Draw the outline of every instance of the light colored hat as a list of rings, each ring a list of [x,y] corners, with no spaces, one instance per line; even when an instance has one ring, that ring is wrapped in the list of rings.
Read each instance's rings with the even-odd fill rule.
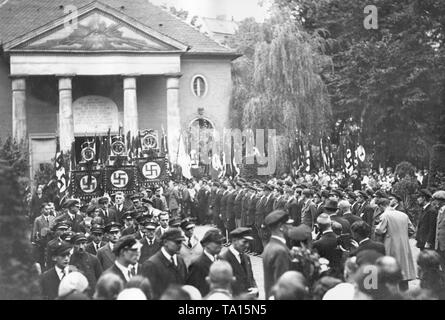
[[[445,191],[441,190],[438,190],[440,191],[436,191],[433,195],[432,198],[436,200],[440,200],[445,201]]]
[[[87,279],[84,275],[79,272],[70,272],[62,279],[59,285],[58,294],[59,297],[63,297],[70,294],[75,292],[82,293],[87,289],[89,284]]]
[[[121,292],[119,294],[117,298],[117,300],[147,300],[146,296],[145,295],[141,289],[137,288],[127,288],[129,289],[125,289]]]
[[[317,219],[317,223],[322,224],[331,224],[331,219],[329,215],[325,213],[323,213],[319,215]]]
[[[192,301],[193,300],[202,300],[202,296],[199,290],[193,286],[187,285],[183,286],[182,289],[186,291],[189,295]]]

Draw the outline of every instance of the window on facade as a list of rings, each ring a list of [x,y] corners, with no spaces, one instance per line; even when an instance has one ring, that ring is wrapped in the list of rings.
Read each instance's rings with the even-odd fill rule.
[[[198,97],[202,97],[206,94],[207,88],[207,84],[205,78],[202,76],[198,75],[193,78],[192,84],[192,88],[194,95]]]

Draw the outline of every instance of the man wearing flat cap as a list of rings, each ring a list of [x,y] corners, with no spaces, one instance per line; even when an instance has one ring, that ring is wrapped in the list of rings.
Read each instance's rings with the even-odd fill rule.
[[[208,294],[210,290],[209,284],[206,280],[207,275],[208,276],[211,264],[218,259],[218,255],[221,251],[223,242],[225,241],[225,237],[222,235],[221,231],[215,228],[211,228],[204,235],[201,241],[202,248],[204,248],[202,252],[198,257],[194,258],[190,265],[188,269],[188,275],[186,283],[195,287],[199,290],[202,296],[204,296]]]
[[[98,250],[97,255],[98,260],[101,264],[103,270],[107,270],[113,265],[116,258],[114,254],[114,247],[117,242],[121,236],[121,224],[114,222],[112,222],[105,226],[105,232],[109,241],[108,244]]]
[[[54,266],[54,262],[52,258],[52,254],[56,247],[57,248],[62,242],[63,244],[63,239],[61,238],[62,234],[69,230],[69,224],[65,221],[59,221],[53,225],[54,238],[50,241],[47,244],[45,250],[45,265],[41,267],[43,270],[47,270],[53,267]]]
[[[431,200],[432,196],[431,192],[427,189],[421,189],[417,195],[417,202],[421,208],[421,211],[418,217],[418,223],[416,235],[416,246],[421,250],[425,249],[430,249],[434,248],[436,232],[437,216],[438,212],[436,208],[432,205]]]
[[[86,246],[85,251],[95,256],[97,255],[97,251],[101,248],[107,244],[103,239],[104,233],[104,228],[100,225],[93,225],[91,229],[90,240],[90,241]]]
[[[114,247],[113,252],[116,257],[115,261],[111,267],[104,271],[104,274],[112,273],[120,277],[120,278],[125,285],[133,276],[141,274],[141,267],[137,264],[141,253],[141,245],[133,235],[128,235],[120,238],[116,243]]]
[[[69,265],[70,259],[72,252],[72,246],[68,243],[64,242],[60,242],[58,245],[52,248],[51,257],[54,262],[54,266],[42,274],[40,279],[41,289],[43,299],[48,300],[54,300],[58,295],[58,291],[59,285],[61,281],[70,271]]]
[[[271,238],[264,249],[263,256],[264,284],[265,288],[266,299],[270,298],[272,288],[283,273],[290,270],[291,266],[291,258],[289,250],[286,244],[286,240],[284,236],[283,226],[289,219],[289,215],[284,211],[279,210],[271,212],[267,215],[264,221],[271,233]]]
[[[84,274],[88,281],[89,285],[91,291],[89,293],[91,297],[94,292],[94,289],[96,285],[97,281],[101,275],[103,271],[99,261],[96,256],[92,255],[86,251],[86,247],[87,239],[84,233],[77,233],[72,237],[71,242],[74,246],[73,254],[71,256],[70,260],[70,264],[76,267],[80,271]]]
[[[63,208],[67,209],[67,212],[59,216],[54,219],[54,223],[56,223],[60,221],[67,221],[69,222],[71,226],[71,230],[74,232],[85,232],[85,230],[81,227],[82,225],[83,218],[81,214],[79,214],[80,206],[80,202],[75,199],[71,199],[73,200],[68,200],[64,203]]]
[[[144,236],[141,241],[142,246],[141,249],[141,256],[138,263],[142,264],[156,253],[161,248],[161,244],[160,240],[155,237],[155,231],[157,226],[156,222],[150,220],[146,220],[142,223],[141,228],[144,234]]]
[[[162,235],[161,240],[162,246],[160,250],[142,265],[142,275],[146,277],[150,280],[152,286],[154,299],[159,299],[165,290],[171,285],[184,285],[187,277],[187,269],[184,261],[179,253],[184,237],[181,230],[176,228],[170,228]]]
[[[198,238],[194,232],[195,228],[195,224],[188,217],[180,222],[180,227],[183,232],[185,239],[182,244],[180,251],[180,254],[183,258],[187,268],[190,266],[191,262],[202,254],[203,249]]]
[[[253,237],[251,235],[251,229],[249,228],[240,227],[234,230],[230,233],[231,245],[220,257],[230,263],[236,280],[232,285],[233,295],[237,296],[248,293],[255,297],[258,292],[257,285],[253,276],[252,265],[249,256],[245,253],[248,249],[251,241],[253,241]]]

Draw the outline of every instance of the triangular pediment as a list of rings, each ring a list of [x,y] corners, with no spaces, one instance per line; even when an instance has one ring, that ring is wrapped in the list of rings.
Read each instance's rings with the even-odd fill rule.
[[[145,26],[116,10],[95,2],[93,6],[86,7],[79,11],[77,16],[70,15],[32,32],[31,34],[23,36],[6,45],[5,50],[10,51],[83,52],[168,52],[187,51],[187,46],[171,38],[165,36]]]

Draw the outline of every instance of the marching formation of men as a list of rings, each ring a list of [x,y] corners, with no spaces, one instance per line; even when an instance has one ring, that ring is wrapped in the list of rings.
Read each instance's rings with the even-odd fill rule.
[[[344,279],[345,262],[352,257],[360,258],[363,253],[375,252],[376,257],[393,256],[401,272],[399,284],[401,292],[408,290],[408,282],[417,278],[414,259],[408,239],[415,235],[418,248],[435,250],[443,263],[445,256],[445,191],[419,190],[417,200],[422,209],[415,227],[403,208],[400,196],[382,189],[375,190],[351,181],[345,188],[333,188],[322,184],[302,183],[288,177],[282,180],[274,179],[268,181],[237,179],[189,181],[185,184],[172,181],[166,186],[153,189],[142,189],[137,193],[126,195],[122,192],[85,202],[74,199],[64,201],[59,213],[52,202],[41,202],[40,213],[33,222],[32,240],[35,250],[35,260],[41,272],[42,294],[46,299],[61,299],[59,287],[68,273],[79,272],[87,279],[88,285],[83,294],[98,299],[113,282],[121,283],[121,290],[138,279],[140,288],[144,278],[149,281],[151,299],[179,298],[185,289],[190,297],[198,295],[207,299],[258,298],[259,292],[253,273],[250,255],[262,255],[264,270],[264,286],[265,298],[289,297],[279,285],[282,277],[294,279],[296,284],[301,284],[300,277],[294,275],[296,258],[292,250],[295,246],[311,249],[327,262],[326,276]],[[211,226],[200,240],[194,231],[196,224]]]

